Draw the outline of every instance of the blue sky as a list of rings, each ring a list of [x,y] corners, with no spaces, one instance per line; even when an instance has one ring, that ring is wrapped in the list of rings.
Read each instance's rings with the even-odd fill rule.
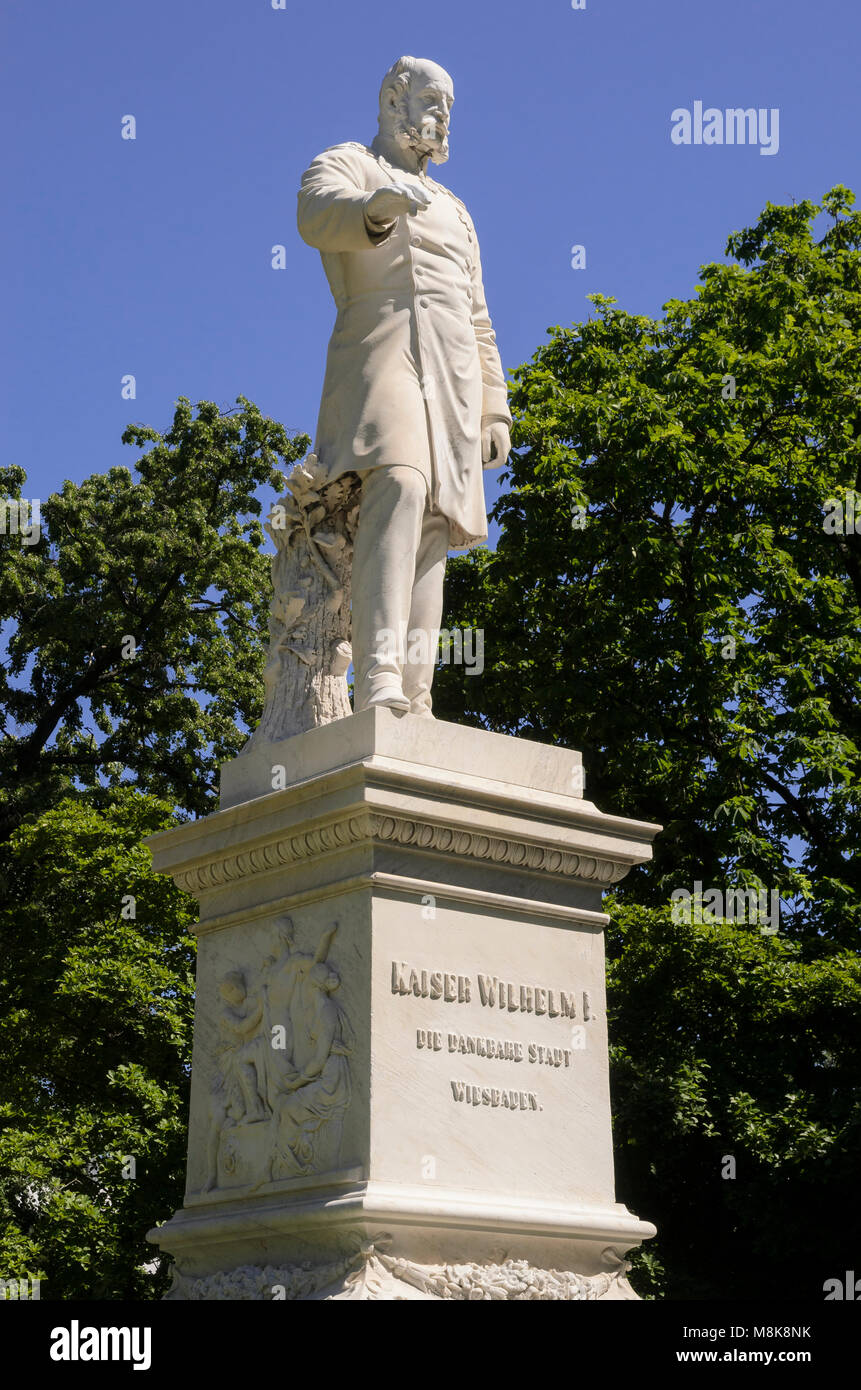
[[[700,264],[722,257],[728,232],[753,222],[767,200],[817,199],[836,182],[859,186],[858,55],[861,43],[861,6],[840,0],[589,0],[576,12],[568,0],[353,4],[260,0],[89,0],[82,6],[51,0],[5,0],[2,28],[5,215],[3,219],[2,460],[26,468],[30,498],[136,456],[119,438],[130,419],[167,427],[177,395],[229,404],[242,392],[287,426],[313,433],[333,310],[318,257],[295,232],[295,194],[302,171],[319,150],[340,140],[373,138],[379,79],[400,53],[432,57],[453,73],[452,159],[434,173],[465,199],[478,226],[488,299],[506,368],[530,357],[550,325],[585,318],[591,291],[612,295],[629,311],[657,313],[667,298],[691,294]],[[670,139],[672,111],[700,100],[707,106],[780,109],[780,152],[762,156],[757,146],[676,146]],[[287,269],[271,269],[271,247],[287,246]],[[572,271],[570,247],[586,247],[586,270]],[[121,399],[121,377],[136,376],[136,400]],[[121,119],[136,119],[136,140],[121,139]]]

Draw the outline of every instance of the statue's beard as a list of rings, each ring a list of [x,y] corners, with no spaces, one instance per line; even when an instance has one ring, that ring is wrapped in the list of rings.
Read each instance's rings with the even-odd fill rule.
[[[435,164],[443,164],[449,159],[449,145],[447,129],[440,134],[440,128],[435,122],[431,123],[433,127],[420,132],[413,126],[409,126],[401,116],[395,120],[393,131],[394,138],[400,147],[413,149],[419,156],[428,157]]]

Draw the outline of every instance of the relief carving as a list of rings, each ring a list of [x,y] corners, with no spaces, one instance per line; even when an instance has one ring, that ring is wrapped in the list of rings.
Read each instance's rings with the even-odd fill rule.
[[[333,996],[340,986],[340,976],[326,960],[338,924],[323,936],[313,958],[294,951],[291,919],[285,918],[281,930],[281,956],[268,962],[266,991],[269,1026],[280,1024],[285,1030],[285,1048],[272,1050],[279,1058],[269,1096],[271,1137],[268,1179],[313,1172],[319,1137],[326,1126],[339,1127],[351,1096],[348,1057],[352,1049],[352,1034],[341,1006]]]
[[[194,1279],[174,1267],[168,1299],[193,1301],[234,1300],[402,1301],[415,1298],[437,1301],[579,1301],[630,1300],[638,1298],[626,1280],[630,1264],[610,1250],[604,1252],[605,1262],[613,1266],[608,1272],[591,1275],[535,1267],[524,1261],[502,1257],[495,1261],[424,1265],[386,1253],[392,1237],[382,1234],[369,1240],[354,1234],[350,1249],[341,1259],[317,1265],[249,1266]]]
[[[350,1100],[349,1056],[352,1049],[352,1031],[335,996],[341,979],[327,958],[338,924],[323,934],[313,955],[296,950],[292,919],[282,918],[278,928],[278,953],[267,958],[259,971],[233,969],[224,974],[218,983],[218,1041],[215,1072],[210,1097],[205,1193],[218,1189],[261,1186],[267,1182],[327,1169],[337,1164],[344,1113]]]

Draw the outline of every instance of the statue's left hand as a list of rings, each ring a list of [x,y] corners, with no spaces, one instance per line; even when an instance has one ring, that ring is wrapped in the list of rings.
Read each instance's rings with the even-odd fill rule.
[[[490,422],[482,427],[481,438],[482,460],[483,466],[494,468],[504,465],[507,460],[511,446],[509,426],[502,422]]]

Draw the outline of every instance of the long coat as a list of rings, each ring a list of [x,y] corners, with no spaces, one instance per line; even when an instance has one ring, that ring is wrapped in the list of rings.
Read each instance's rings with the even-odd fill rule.
[[[450,520],[452,547],[468,547],[487,537],[480,436],[483,419],[510,422],[505,381],[483,290],[479,249],[473,223],[463,203],[433,179],[399,171],[364,145],[347,142],[320,153],[303,176],[298,199],[298,227],[303,240],[320,251],[338,315],[329,346],[315,445],[317,457],[332,479],[345,472],[395,464],[415,466],[430,480],[432,506]],[[368,196],[381,186],[409,180],[420,182],[432,198],[429,208],[402,217],[376,237],[368,231],[363,210]]]

